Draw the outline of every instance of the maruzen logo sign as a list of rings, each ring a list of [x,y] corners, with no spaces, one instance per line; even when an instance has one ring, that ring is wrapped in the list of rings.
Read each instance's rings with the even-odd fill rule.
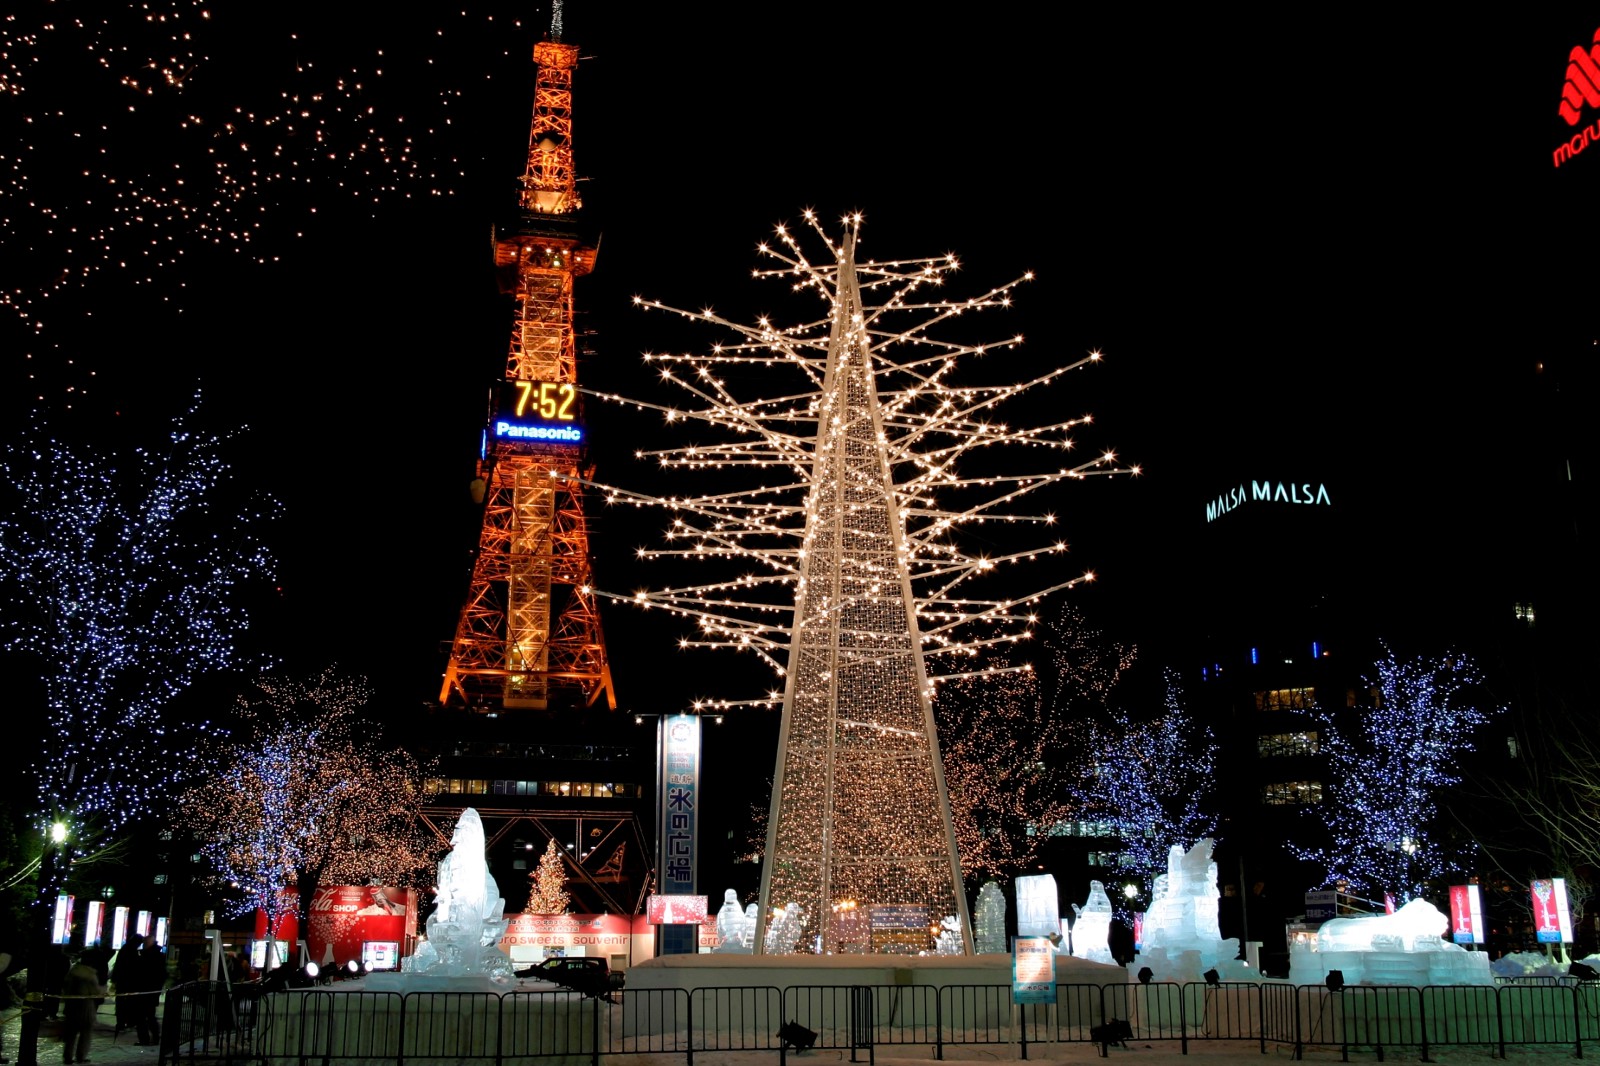
[[[1558,112],[1568,126],[1578,127],[1585,117],[1584,108],[1588,108],[1589,125],[1578,130],[1573,136],[1554,151],[1554,165],[1558,167],[1596,142],[1600,142],[1600,29],[1596,29],[1593,46],[1587,49],[1581,45],[1573,48],[1570,54]]]

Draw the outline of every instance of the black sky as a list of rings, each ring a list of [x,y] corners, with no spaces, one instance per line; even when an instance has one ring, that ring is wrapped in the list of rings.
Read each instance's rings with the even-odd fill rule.
[[[755,243],[811,207],[828,219],[863,210],[865,255],[960,254],[971,292],[1033,269],[1038,276],[996,331],[1027,336],[1024,374],[1102,348],[1107,365],[1073,381],[1066,408],[1098,416],[1085,441],[1143,462],[1144,478],[1067,491],[1059,503],[1078,569],[1093,566],[1128,625],[1165,617],[1205,584],[1204,500],[1246,477],[1325,481],[1346,507],[1370,513],[1377,555],[1494,570],[1510,564],[1507,515],[1552,462],[1516,422],[1535,362],[1582,347],[1595,327],[1593,218],[1600,149],[1553,168],[1566,52],[1592,40],[1600,10],[1364,15],[1307,8],[1263,18],[1191,8],[1175,16],[1128,5],[972,8],[959,19],[909,5],[611,8],[569,3],[565,37],[579,45],[574,144],[589,217],[603,232],[597,272],[578,284],[586,385],[652,396],[640,351],[697,346],[709,337],[629,306],[635,293],[682,306],[795,318],[814,309],[750,279]],[[293,5],[215,13],[206,23],[207,61],[151,107],[220,116],[235,99],[265,111],[338,68],[369,72],[350,104],[415,116],[407,130],[440,177],[431,181],[325,168],[304,135],[251,163],[288,176],[237,209],[239,226],[261,225],[248,254],[212,253],[179,225],[154,238],[195,244],[194,255],[137,287],[109,268],[0,326],[13,410],[33,404],[130,419],[176,409],[198,384],[219,419],[251,424],[241,471],[283,500],[281,598],[263,618],[279,654],[306,666],[334,660],[373,679],[388,699],[407,704],[434,696],[478,529],[467,493],[487,384],[502,371],[512,310],[489,276],[489,226],[512,215],[530,115],[531,46],[548,15],[491,3],[424,17],[391,7]],[[32,198],[78,166],[64,129],[57,154],[35,133],[51,108],[82,115],[90,140],[142,175],[192,147],[126,124],[120,88],[41,61],[30,93],[0,98],[10,161],[30,171]],[[715,662],[676,659],[669,624],[622,614],[606,622],[624,705],[720,695]],[[602,480],[651,488],[653,473],[627,458],[655,423],[599,408],[592,424]],[[601,511],[593,518],[597,579],[624,592],[650,524]],[[10,227],[7,291],[43,285],[29,270],[55,270],[36,222]],[[7,220],[29,215],[13,186]]]

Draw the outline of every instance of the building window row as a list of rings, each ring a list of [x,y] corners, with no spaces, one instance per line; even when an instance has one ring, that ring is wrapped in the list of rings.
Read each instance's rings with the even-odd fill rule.
[[[1321,781],[1291,781],[1268,784],[1262,788],[1262,803],[1269,805],[1313,805],[1323,801],[1323,787]]]
[[[1289,733],[1262,735],[1257,738],[1258,756],[1265,757],[1304,755],[1316,754],[1319,750],[1319,733],[1315,731],[1300,731]]]
[[[1108,852],[1089,851],[1087,855],[1087,861],[1090,866],[1112,868],[1116,866],[1118,858],[1117,853]]]
[[[1311,710],[1317,708],[1315,688],[1284,688],[1254,693],[1255,709],[1259,711],[1280,710]]]
[[[1106,838],[1116,837],[1120,835],[1115,823],[1108,821],[1079,821],[1067,820],[1040,827],[1029,824],[1026,835],[1040,835],[1054,837],[1073,837]]]
[[[637,759],[636,753],[625,747],[606,745],[539,743],[465,739],[456,741],[449,752],[456,757],[480,757],[536,759],[548,762],[561,761],[628,761]]]
[[[568,798],[639,798],[642,794],[641,786],[633,783],[574,781],[528,781],[522,780],[441,778],[428,781],[429,790],[436,795],[465,794]]]

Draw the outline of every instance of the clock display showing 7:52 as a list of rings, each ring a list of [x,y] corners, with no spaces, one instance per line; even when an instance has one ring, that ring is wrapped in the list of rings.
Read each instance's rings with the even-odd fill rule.
[[[550,422],[573,422],[578,420],[577,390],[574,384],[544,381],[513,380],[504,382],[501,407],[502,416],[508,414],[517,419],[534,419]]]

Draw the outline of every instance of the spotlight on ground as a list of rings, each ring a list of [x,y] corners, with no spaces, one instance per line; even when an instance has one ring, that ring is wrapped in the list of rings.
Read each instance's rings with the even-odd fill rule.
[[[1326,979],[1326,986],[1329,991],[1334,992],[1340,992],[1344,986],[1344,978],[1341,970],[1337,969],[1332,969],[1327,972]]]
[[[777,1034],[784,1044],[792,1047],[799,1051],[805,1051],[811,1049],[817,1038],[817,1033],[804,1027],[793,1021],[790,1021],[781,1026]]]

